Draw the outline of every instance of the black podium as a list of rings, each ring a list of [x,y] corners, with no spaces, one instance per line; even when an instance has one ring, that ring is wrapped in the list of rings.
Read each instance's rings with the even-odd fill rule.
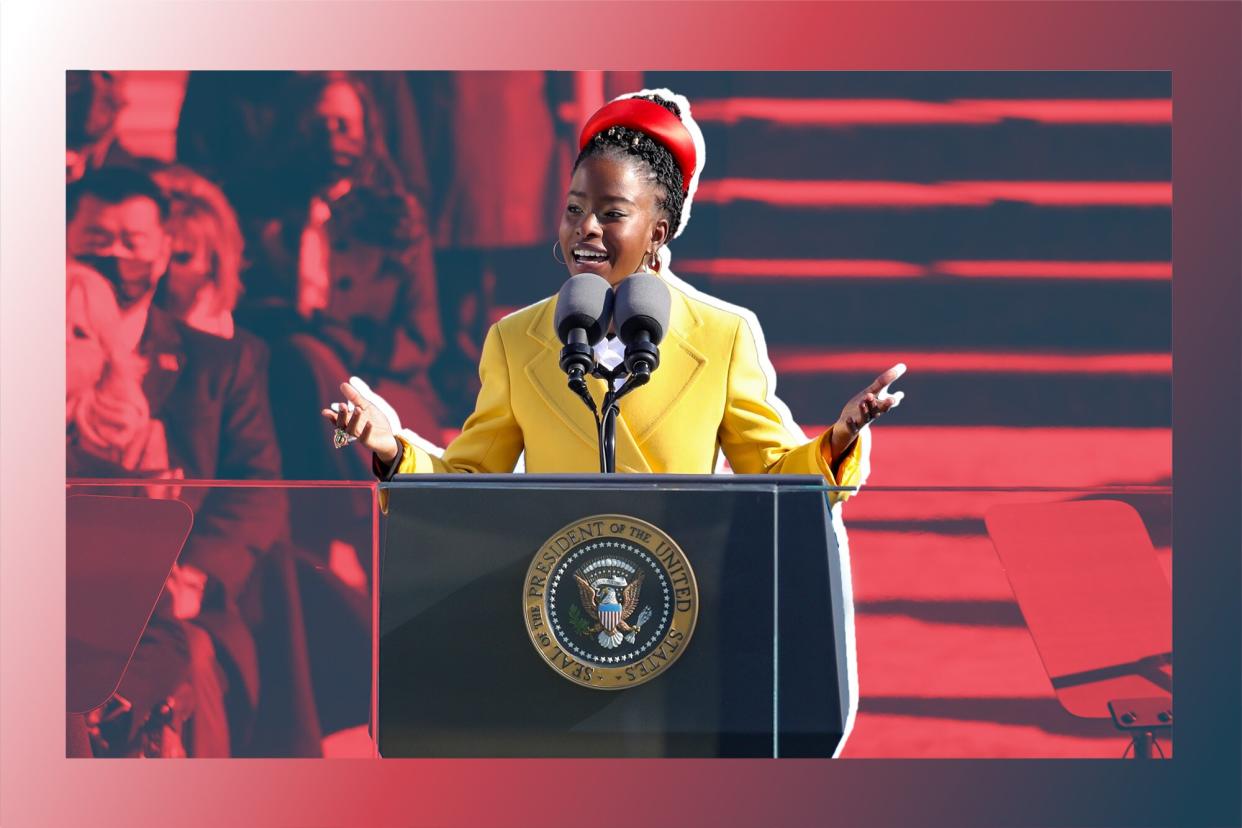
[[[386,484],[388,503],[382,530],[377,734],[382,757],[832,757],[839,751],[856,707],[852,603],[847,552],[822,479],[808,476],[498,475],[413,475]]]

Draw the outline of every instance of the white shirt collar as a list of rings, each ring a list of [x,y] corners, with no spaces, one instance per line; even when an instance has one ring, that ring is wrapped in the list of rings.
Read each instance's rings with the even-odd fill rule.
[[[605,368],[611,371],[624,361],[625,348],[618,337],[609,338],[605,337],[595,344],[594,351],[596,361]],[[620,387],[624,381],[624,377],[618,377],[614,382],[614,390]]]
[[[625,347],[617,337],[609,338],[605,337],[595,344],[594,351],[597,361],[611,371],[624,360]]]

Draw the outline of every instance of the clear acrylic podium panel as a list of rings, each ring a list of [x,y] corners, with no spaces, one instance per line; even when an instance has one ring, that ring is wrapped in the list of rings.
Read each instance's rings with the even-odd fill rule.
[[[860,690],[859,715],[842,757],[1120,758],[1130,741],[1109,720],[1106,698],[1172,696],[1172,487],[1146,484],[1074,487],[868,487],[843,505],[842,516],[849,535]],[[1021,518],[1007,534],[997,521],[1008,513]]]
[[[70,712],[83,712],[106,701],[125,673],[121,688],[145,699],[151,688],[167,688],[186,678],[175,656],[165,650],[167,635],[144,637],[142,621],[164,628],[188,622],[208,632],[230,683],[229,705],[243,697],[242,686],[257,692],[257,702],[242,702],[251,718],[244,741],[231,744],[233,756],[372,756],[372,641],[378,530],[375,483],[326,482],[123,480],[67,480],[67,705]],[[235,582],[226,589],[209,579],[200,615],[188,621],[176,619],[170,596],[162,591],[173,561],[197,562]],[[185,513],[185,535],[168,529],[170,507]],[[139,617],[138,626],[99,622],[120,609],[127,618]]]
[[[1150,543],[1135,554],[1155,557],[1167,596],[1172,578],[1171,487],[1137,485],[1101,487],[888,488],[871,485],[842,505],[841,516],[848,533],[860,696],[857,719],[841,753],[842,757],[1120,757],[1127,741],[1107,720],[1076,718],[1062,706],[1028,625],[988,531],[986,516],[995,506],[1120,501],[1137,511]],[[331,573],[331,579],[350,579],[354,592],[370,603],[379,536],[388,520],[377,516],[374,484],[328,483],[209,483],[179,481],[178,497],[198,513],[209,507],[212,490],[234,497],[241,494],[285,501],[292,516],[287,543],[305,553],[303,572]],[[361,669],[368,694],[373,666],[371,636],[354,642],[341,663],[342,644],[318,629],[306,638],[316,696],[332,709],[331,692],[338,674]],[[755,649],[760,673],[771,683],[773,641],[762,643],[772,630],[775,596],[755,587],[756,611],[735,620],[737,641]],[[67,495],[143,498],[169,495],[160,483],[110,480],[68,482]],[[758,755],[783,754],[771,723],[780,699],[771,690],[745,722]],[[314,727],[329,747],[335,734],[366,729],[371,710],[357,723],[357,703],[344,713],[328,708]],[[1171,693],[1171,654],[1153,653],[1146,685],[1150,694]],[[571,691],[578,689],[551,673],[523,633],[515,598],[511,616],[520,636],[517,654]],[[772,487],[758,486],[736,495],[770,514],[776,497]],[[1108,601],[1124,596],[1124,574],[1100,585]],[[463,551],[481,559],[481,577],[495,574],[482,547]],[[434,681],[437,665],[411,665],[425,681]],[[374,755],[374,745],[355,743],[348,755]],[[475,515],[481,537],[494,517],[484,511]],[[1160,614],[1160,606],[1135,607],[1131,602],[1124,611]],[[819,624],[814,607],[803,612],[808,630]],[[249,534],[245,520],[227,531],[237,538]],[[505,684],[493,687],[495,704],[505,705]],[[481,497],[488,484],[462,479]],[[634,722],[635,741],[642,745],[644,722]],[[694,634],[698,645],[711,638],[702,626]],[[450,598],[432,578],[425,590],[441,589],[441,603]],[[123,562],[127,550],[100,550]],[[703,581],[713,573],[696,565],[696,575]],[[350,549],[357,568],[341,565]],[[256,755],[291,755],[273,747]],[[344,623],[344,613],[319,620]]]
[[[153,611],[170,570],[189,533],[193,514],[186,504],[176,500],[80,495],[71,494],[66,500],[66,663],[68,670],[66,710],[73,713],[85,713],[104,704],[114,692]],[[117,567],[117,550],[123,550],[124,564]]]

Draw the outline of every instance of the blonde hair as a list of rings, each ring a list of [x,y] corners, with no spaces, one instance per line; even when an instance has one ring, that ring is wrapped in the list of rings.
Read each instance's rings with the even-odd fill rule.
[[[169,198],[168,231],[175,239],[187,234],[199,244],[205,244],[211,256],[216,312],[232,312],[242,292],[241,272],[244,264],[244,241],[236,215],[226,196],[218,186],[189,168],[177,165],[154,173],[153,177]]]

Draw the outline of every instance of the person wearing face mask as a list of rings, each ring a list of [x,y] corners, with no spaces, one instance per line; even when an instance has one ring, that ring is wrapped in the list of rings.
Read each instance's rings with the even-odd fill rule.
[[[442,345],[431,243],[422,206],[405,188],[388,153],[378,110],[365,84],[351,73],[306,73],[289,78],[273,138],[275,158],[262,193],[245,217],[249,266],[244,275],[246,291],[237,320],[270,343],[273,362],[271,396],[280,431],[285,477],[292,479],[360,479],[369,476],[369,456],[356,450],[337,452],[308,439],[321,428],[313,411],[323,394],[333,392],[342,373],[364,373],[401,404],[413,424],[428,433],[437,433],[443,413],[426,373]]]
[[[103,328],[94,333],[107,340],[110,357],[141,362],[140,386],[148,418],[164,423],[169,468],[180,468],[188,479],[278,479],[280,468],[262,361],[246,358],[237,343],[188,328],[152,302],[157,288],[167,269],[173,248],[166,230],[167,199],[148,174],[127,168],[107,168],[89,173],[69,188],[67,196],[67,250],[74,267],[88,268],[111,287],[116,302],[110,313],[93,317]],[[146,713],[190,684],[194,716],[189,747],[194,755],[228,755],[231,743],[243,732],[257,699],[257,664],[253,640],[235,605],[256,559],[284,532],[286,508],[282,492],[267,490],[185,487],[179,495],[194,510],[194,525],[118,693],[133,705],[132,730],[125,743],[139,730]],[[134,477],[135,471],[70,430],[67,436],[67,477]]]
[[[591,118],[582,132],[554,252],[569,274],[595,273],[615,287],[638,271],[652,271],[665,281],[672,297],[668,331],[660,347],[661,360],[649,383],[621,401],[617,429],[616,467],[624,473],[712,474],[722,453],[736,473],[817,474],[831,485],[858,486],[867,476],[871,422],[898,404],[904,395],[887,390],[906,368],[895,364],[847,401],[828,430],[808,441],[773,392],[775,379],[754,314],[699,293],[671,273],[668,243],[684,229],[704,157],[703,141],[685,98],[664,90],[647,90],[611,101]],[[482,385],[474,411],[458,437],[440,454],[407,429],[395,435],[388,404],[363,384],[342,383],[339,403],[321,412],[345,439],[354,438],[374,452],[376,473],[386,479],[397,473],[510,472],[524,452],[526,472],[598,472],[597,431],[591,414],[568,387],[558,361],[561,345],[554,326],[556,296],[506,316],[488,331],[479,371]],[[597,362],[617,364],[616,345],[605,338],[596,347]],[[590,378],[594,398],[602,398],[604,380]]]

